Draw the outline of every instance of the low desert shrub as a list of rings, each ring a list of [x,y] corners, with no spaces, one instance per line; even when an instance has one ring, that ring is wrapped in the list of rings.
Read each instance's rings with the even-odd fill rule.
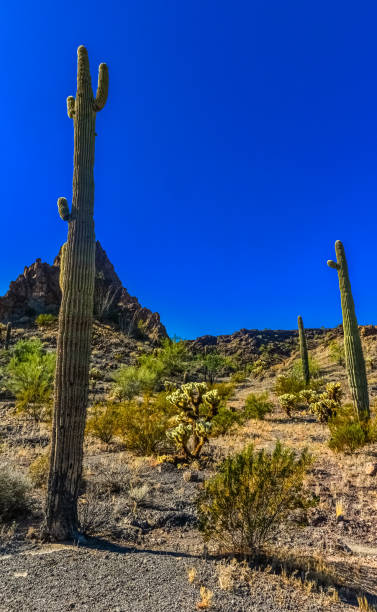
[[[109,444],[113,439],[119,427],[119,413],[120,411],[119,404],[109,403],[102,405],[95,405],[91,410],[90,416],[88,417],[86,427],[86,432],[97,438],[106,444]]]
[[[235,385],[231,382],[220,382],[222,383],[217,383],[208,386],[209,391],[210,390],[216,390],[217,393],[219,397],[222,402],[226,402],[228,400],[234,395],[235,389]]]
[[[377,442],[377,426],[376,419],[372,419],[368,421],[359,421],[356,416],[352,405],[346,405],[338,409],[336,416],[328,421],[328,425],[330,433],[330,438],[328,444],[331,449],[335,452],[351,453],[369,443]]]
[[[335,363],[339,365],[345,365],[345,356],[344,343],[334,339],[329,343],[328,347],[330,360]]]
[[[157,373],[145,366],[123,366],[113,373],[112,377],[114,381],[112,397],[115,399],[120,400],[131,400],[136,396],[148,391],[153,391],[157,378]]]
[[[293,450],[284,447],[278,441],[273,452],[269,453],[264,450],[255,451],[252,444],[238,454],[227,458],[220,467],[218,473],[204,484],[204,488],[198,500],[199,526],[206,540],[213,539],[219,542],[225,550],[236,552],[251,552],[259,549],[272,538],[282,523],[288,518],[292,511],[298,508],[305,509],[314,504],[313,497],[306,492],[303,485],[305,474],[312,460],[306,449],[298,457]]]
[[[121,404],[119,408],[119,415],[118,430],[127,448],[140,455],[147,456],[159,452],[166,441],[166,432],[169,426],[169,421],[172,413],[171,406],[166,401],[166,397],[165,393],[161,393],[153,396],[147,394],[139,401],[135,400]]]
[[[236,411],[231,410],[222,404],[219,409],[216,415],[212,420],[211,437],[213,437],[226,434],[236,425],[240,424],[243,421],[241,413]]]
[[[46,487],[48,478],[49,470],[49,453],[44,453],[38,457],[30,464],[29,469],[29,477],[32,484],[35,488],[39,488]]]
[[[56,323],[57,321],[57,316],[52,314],[41,314],[36,317],[35,321],[36,325],[40,328],[46,327],[50,327]]]
[[[16,344],[12,352],[12,357],[6,369],[7,378],[6,383],[7,388],[14,393],[16,400],[16,408],[18,412],[25,413],[31,416],[37,421],[50,417],[54,374],[55,370],[55,354],[47,352],[43,349],[42,343],[38,340],[31,340],[29,341],[21,341]]]
[[[19,474],[9,467],[3,464],[4,465],[0,465],[0,522],[5,522],[14,519],[27,513],[29,509],[29,502],[27,496],[27,494],[29,487],[23,476]]]
[[[234,383],[241,383],[245,381],[247,377],[247,375],[245,371],[241,370],[238,370],[232,374],[231,377],[231,381]]]
[[[246,419],[252,418],[262,420],[267,414],[271,412],[273,408],[273,404],[269,401],[267,392],[259,394],[250,393],[246,398],[243,414]]]
[[[290,374],[286,375],[281,375],[277,376],[276,382],[274,387],[274,391],[278,397],[287,394],[295,394],[301,391],[306,388],[305,381],[300,377],[295,374]]]

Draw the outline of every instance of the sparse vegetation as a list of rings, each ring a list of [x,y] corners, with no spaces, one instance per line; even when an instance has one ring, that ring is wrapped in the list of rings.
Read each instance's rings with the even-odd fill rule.
[[[0,464],[0,522],[4,522],[12,520],[25,514],[29,511],[30,506],[27,494],[29,488],[28,484],[23,476],[4,464]]]
[[[245,418],[253,418],[261,420],[264,419],[267,414],[272,412],[273,406],[272,402],[268,399],[269,397],[267,392],[259,394],[252,393],[248,395],[245,402],[244,413]]]
[[[41,314],[36,317],[35,322],[38,327],[42,328],[46,327],[50,327],[56,323],[57,321],[57,316],[52,314]]]

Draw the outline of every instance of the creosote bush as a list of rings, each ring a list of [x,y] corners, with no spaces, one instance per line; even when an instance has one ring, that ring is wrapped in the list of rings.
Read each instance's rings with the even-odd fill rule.
[[[304,477],[313,459],[305,449],[297,457],[294,451],[277,442],[273,452],[269,453],[264,450],[255,451],[252,444],[245,448],[241,453],[227,458],[221,465],[217,474],[204,483],[204,489],[198,500],[199,526],[206,540],[215,539],[226,551],[250,553],[259,549],[272,538],[283,522],[288,519],[291,512],[298,508],[305,509],[315,504],[314,498],[303,489]]]
[[[46,327],[50,327],[56,323],[57,321],[57,316],[52,314],[41,314],[36,317],[35,321],[36,325],[40,328]]]
[[[119,429],[120,409],[120,405],[111,403],[102,405],[97,404],[91,409],[91,413],[87,420],[86,427],[86,432],[97,438],[106,444],[109,444],[113,439]]]
[[[355,414],[353,406],[349,405],[345,405],[338,409],[336,416],[328,421],[328,425],[330,433],[330,438],[328,444],[331,450],[335,452],[351,453],[369,443],[377,442],[377,426],[376,419],[372,419],[368,421],[359,420]]]
[[[29,509],[29,502],[27,496],[29,486],[23,476],[16,472],[8,466],[0,465],[0,522],[4,522],[12,520],[27,513]]]
[[[250,393],[246,398],[245,405],[243,413],[245,418],[252,418],[260,420],[264,419],[267,414],[271,412],[273,408],[273,404],[269,401],[267,392],[259,394]]]
[[[25,413],[31,416],[37,421],[49,418],[51,409],[52,394],[53,386],[53,380],[55,369],[55,354],[46,352],[43,347],[42,343],[38,340],[20,340],[12,350],[12,357],[6,369],[7,378],[6,386],[16,396],[16,408],[18,412]]]

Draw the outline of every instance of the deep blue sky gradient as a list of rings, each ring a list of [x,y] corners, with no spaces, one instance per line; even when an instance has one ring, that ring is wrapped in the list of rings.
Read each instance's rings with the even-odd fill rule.
[[[346,247],[359,322],[376,323],[377,277],[376,214],[377,189],[377,3],[371,2],[279,0],[175,0],[22,2],[0,4],[0,50],[2,61],[1,123],[2,149],[0,190],[2,214],[0,292],[38,256],[51,263],[66,235],[67,227],[58,217],[56,203],[58,196],[72,197],[73,126],[66,113],[66,96],[76,94],[76,49],[81,43],[88,47],[94,87],[100,61],[108,62],[110,77],[109,102],[97,118],[95,222],[97,235],[125,286],[143,305],[158,311],[170,334],[188,338],[207,333],[229,333],[240,328],[294,328],[299,313],[307,327],[333,326],[342,321],[336,272],[327,268],[326,259],[334,257],[334,241],[341,238]]]

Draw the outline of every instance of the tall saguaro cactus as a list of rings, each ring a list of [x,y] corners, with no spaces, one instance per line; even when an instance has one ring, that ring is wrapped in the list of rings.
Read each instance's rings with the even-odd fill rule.
[[[341,241],[336,241],[335,248],[337,258],[337,262],[330,260],[327,262],[328,266],[337,270],[338,274],[343,320],[344,342],[346,366],[349,384],[354,406],[360,420],[364,420],[369,418],[369,402],[368,387],[365,364],[361,341],[352,293],[344,247]]]
[[[307,386],[311,378],[310,377],[309,362],[307,344],[304,327],[303,324],[303,320],[301,316],[298,316],[298,324],[299,338],[300,352],[302,364],[303,377]]]
[[[74,538],[78,529],[77,503],[82,469],[83,443],[88,395],[90,348],[92,328],[94,281],[95,277],[95,239],[93,213],[94,209],[94,180],[93,176],[95,141],[95,127],[96,113],[105,106],[108,90],[108,73],[106,64],[100,64],[96,97],[93,96],[87,50],[81,45],[78,49],[76,98],[67,97],[67,111],[74,124],[74,162],[72,207],[70,212],[66,198],[58,198],[58,208],[61,218],[68,223],[68,238],[62,250],[60,279],[62,298],[59,316],[59,326],[55,383],[53,431],[46,510],[45,536],[53,540],[64,540]]]

